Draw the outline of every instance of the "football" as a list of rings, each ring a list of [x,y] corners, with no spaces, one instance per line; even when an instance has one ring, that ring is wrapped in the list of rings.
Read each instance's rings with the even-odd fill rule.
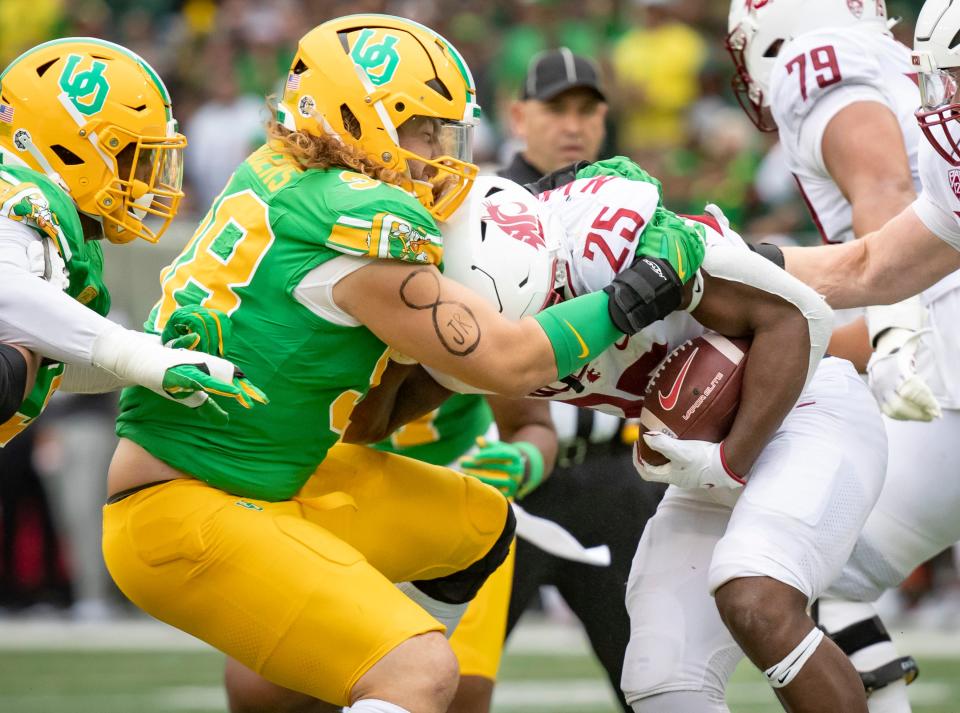
[[[741,386],[750,340],[745,338],[729,338],[713,333],[708,333],[682,344],[671,352],[655,370],[646,388],[640,420],[641,432],[659,431],[680,439],[701,440],[719,443],[729,432],[739,405]],[[637,442],[640,458],[651,465],[660,465],[667,462],[666,458],[649,447],[641,437]]]

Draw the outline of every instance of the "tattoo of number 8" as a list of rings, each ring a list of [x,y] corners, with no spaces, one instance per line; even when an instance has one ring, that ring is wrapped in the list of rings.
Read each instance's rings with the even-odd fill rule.
[[[415,310],[431,310],[431,316],[437,337],[447,351],[456,356],[465,356],[473,352],[479,344],[481,333],[480,327],[473,312],[463,303],[442,300],[439,277],[430,269],[423,268],[412,271],[400,285],[399,296],[406,306]],[[428,289],[436,295],[428,302],[421,297],[415,297],[412,293],[422,291]]]

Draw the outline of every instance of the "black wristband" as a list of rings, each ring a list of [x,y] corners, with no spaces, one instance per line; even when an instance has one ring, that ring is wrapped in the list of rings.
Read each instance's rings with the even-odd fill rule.
[[[667,316],[681,305],[683,296],[683,285],[671,264],[667,261],[650,257],[639,257],[629,268],[615,277],[611,284],[604,288],[609,297],[608,309],[611,320],[618,329],[628,335],[635,334],[651,324]]]
[[[18,350],[11,346],[4,344],[0,344],[0,423],[4,423],[14,415],[23,401],[26,388],[28,369],[26,360]]]
[[[584,161],[579,161],[556,170],[531,183],[525,184],[524,187],[534,195],[539,195],[547,191],[552,190],[569,183],[576,179],[576,175],[578,171],[590,165],[590,162]]]
[[[748,243],[749,249],[773,263],[782,269],[785,269],[785,258],[782,249],[777,245],[770,243],[760,243],[755,245]]]

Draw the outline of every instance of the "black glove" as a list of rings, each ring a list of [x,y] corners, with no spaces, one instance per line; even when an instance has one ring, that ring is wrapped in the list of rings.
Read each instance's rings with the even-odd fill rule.
[[[640,255],[630,267],[619,274],[604,290],[609,296],[609,312],[611,320],[618,329],[629,335],[635,334],[651,324],[667,316],[681,305],[683,296],[683,285],[672,265],[668,261]]]

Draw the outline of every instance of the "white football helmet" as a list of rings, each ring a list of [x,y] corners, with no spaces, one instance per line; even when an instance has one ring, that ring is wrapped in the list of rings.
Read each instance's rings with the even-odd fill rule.
[[[727,48],[732,57],[736,70],[732,83],[733,90],[744,111],[761,131],[775,131],[776,126],[769,111],[769,81],[774,63],[783,44],[800,35],[814,30],[861,25],[874,28],[882,32],[887,32],[885,0],[732,0],[728,21]]]
[[[480,176],[467,198],[447,222],[442,223],[444,276],[468,287],[494,305],[503,316],[514,321],[537,312],[559,300],[558,279],[562,228],[556,220],[530,192],[510,180],[494,176]]]
[[[494,176],[480,176],[476,180],[468,196],[448,221],[440,224],[444,247],[443,258],[444,276],[466,286],[486,299],[505,317],[514,321],[536,313],[560,300],[561,274],[566,275],[560,258],[562,233],[560,222],[527,190],[510,180]],[[427,368],[428,373],[443,386],[458,393],[480,393],[476,389],[450,376]]]
[[[954,166],[960,166],[960,131],[955,122],[960,121],[960,98],[957,93],[960,86],[960,3],[956,0],[928,0],[923,6],[916,24],[913,63],[918,70],[918,80],[921,96],[921,106],[916,115],[920,127],[929,142],[944,159]]]

